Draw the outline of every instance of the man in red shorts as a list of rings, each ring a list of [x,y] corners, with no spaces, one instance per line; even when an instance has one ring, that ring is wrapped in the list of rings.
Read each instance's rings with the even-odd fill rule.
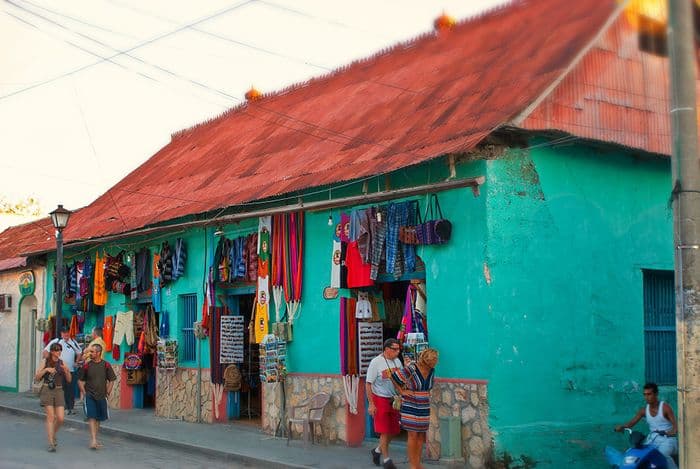
[[[392,438],[400,433],[400,412],[392,407],[392,400],[397,393],[391,378],[392,372],[403,366],[398,358],[401,346],[398,340],[391,338],[384,341],[383,348],[383,353],[372,359],[368,368],[366,378],[366,393],[368,400],[368,411],[374,420],[374,431],[380,435],[379,446],[371,451],[372,461],[377,466],[383,465],[384,469],[397,469],[389,455],[389,444]]]

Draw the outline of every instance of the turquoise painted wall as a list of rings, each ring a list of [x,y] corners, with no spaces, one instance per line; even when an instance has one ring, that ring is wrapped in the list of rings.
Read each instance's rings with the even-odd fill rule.
[[[608,443],[624,446],[622,438],[609,432],[612,424],[627,420],[641,403],[639,387],[643,382],[642,268],[673,269],[671,217],[669,205],[669,162],[578,145],[553,148],[536,139],[531,150],[511,150],[503,158],[463,162],[457,165],[457,177],[487,176],[478,198],[468,187],[439,194],[444,213],[453,223],[453,238],[447,245],[420,247],[418,253],[425,262],[430,342],[442,352],[437,372],[439,377],[488,380],[491,425],[498,451],[529,455],[540,462],[538,467],[599,467],[601,446]],[[288,347],[288,368],[294,373],[339,373],[339,300],[324,300],[321,291],[329,284],[332,228],[327,225],[329,211],[307,212],[302,307],[294,326],[294,339]],[[182,327],[176,313],[176,299],[179,294],[196,293],[201,310],[203,282],[217,241],[212,228],[201,230],[105,245],[113,255],[122,247],[137,251],[143,244],[155,251],[163,240],[184,236],[189,248],[185,279],[178,280],[163,296],[165,309],[171,313],[171,332]],[[389,182],[392,189],[447,179],[449,170],[442,160],[393,173]],[[316,191],[309,199],[321,200],[361,193],[361,182],[324,193]],[[229,238],[257,230],[256,219],[222,227]],[[106,309],[107,315],[123,309],[123,295],[112,295]],[[383,177],[368,182],[370,192],[386,188]],[[209,367],[208,340],[202,343],[202,365]],[[672,388],[662,392],[675,405]]]
[[[641,390],[644,378],[642,268],[673,269],[669,162],[578,145],[511,150],[503,159],[488,161],[487,192],[487,235],[486,258],[492,278],[488,296],[489,372],[490,420],[498,448],[514,455],[525,454],[540,462],[537,467],[602,467],[602,448],[606,443],[624,447],[624,439],[611,432],[612,424],[627,421],[642,403]]]
[[[213,236],[213,229],[207,229],[206,236],[203,227],[185,232],[175,232],[165,235],[157,235],[149,239],[130,239],[101,245],[98,249],[101,255],[105,252],[111,255],[115,255],[123,249],[127,252],[137,251],[145,246],[153,253],[158,252],[163,241],[168,241],[172,247],[176,239],[181,236],[186,244],[188,251],[185,269],[185,276],[180,278],[162,291],[162,310],[169,316],[171,336],[180,337],[180,329],[183,327],[181,313],[178,309],[178,296],[186,294],[197,294],[198,316],[203,302],[203,281],[206,270],[204,266],[205,236],[207,237],[207,250]],[[104,316],[112,316],[121,311],[144,309],[145,305],[133,302],[124,295],[109,292],[107,303],[104,307]],[[84,259],[87,254],[94,263],[97,250],[94,248],[82,251],[66,250],[64,256],[66,263]],[[97,322],[97,313],[88,312],[85,319],[84,332],[89,334]],[[51,311],[50,304],[50,299],[53,294],[53,282],[47,282],[47,296],[46,311]],[[50,255],[48,268],[51,276],[55,268],[55,256]],[[63,316],[68,318],[72,314],[71,305],[63,304]],[[203,364],[208,362],[208,345],[202,344]],[[123,361],[124,354],[128,349],[126,341],[122,341],[121,356]],[[184,367],[196,367],[196,361],[180,363]],[[107,357],[109,362],[114,362],[109,353]],[[135,337],[136,343],[139,337]]]

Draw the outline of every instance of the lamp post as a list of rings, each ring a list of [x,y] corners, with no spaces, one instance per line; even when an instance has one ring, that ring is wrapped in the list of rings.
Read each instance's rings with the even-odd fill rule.
[[[55,271],[56,273],[56,315],[55,334],[56,338],[60,338],[60,332],[62,320],[63,286],[63,237],[62,232],[67,225],[72,212],[64,208],[59,204],[57,208],[50,213],[51,219],[56,231],[57,254]]]

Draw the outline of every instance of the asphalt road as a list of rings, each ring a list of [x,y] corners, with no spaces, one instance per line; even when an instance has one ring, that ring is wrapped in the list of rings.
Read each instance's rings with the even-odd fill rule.
[[[101,435],[100,440],[105,447],[96,451],[88,448],[89,438],[89,431],[65,427],[60,428],[58,435],[58,449],[54,454],[47,451],[48,446],[43,421],[36,418],[0,412],[0,469],[29,468],[60,468],[64,469],[81,468],[180,468],[236,468],[251,467],[215,458],[208,455],[182,451],[109,435]]]

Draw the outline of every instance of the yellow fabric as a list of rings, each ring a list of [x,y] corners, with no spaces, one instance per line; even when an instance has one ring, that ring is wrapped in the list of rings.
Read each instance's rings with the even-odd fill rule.
[[[255,343],[261,343],[264,336],[268,334],[268,304],[257,304],[254,324],[255,332]]]

